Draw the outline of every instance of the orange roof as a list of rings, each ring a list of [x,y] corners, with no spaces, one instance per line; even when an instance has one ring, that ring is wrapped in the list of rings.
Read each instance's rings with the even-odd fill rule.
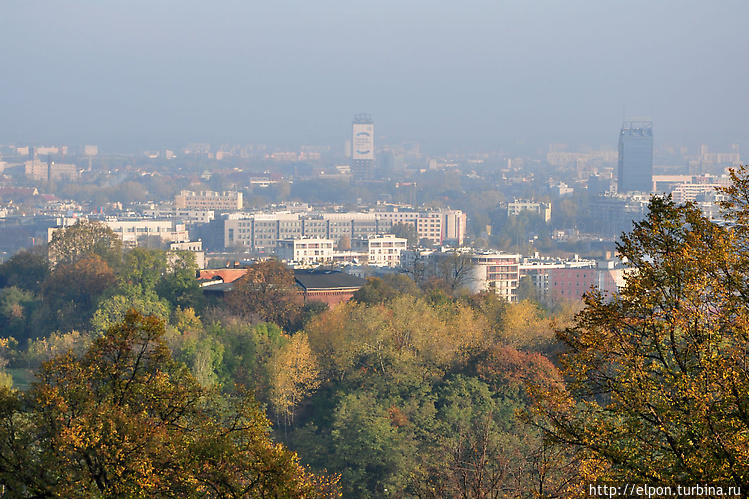
[[[218,269],[200,270],[199,280],[200,279],[210,280],[217,276],[221,277],[224,283],[230,283],[235,281],[242,277],[247,273],[248,269],[245,268],[241,269],[230,269]]]

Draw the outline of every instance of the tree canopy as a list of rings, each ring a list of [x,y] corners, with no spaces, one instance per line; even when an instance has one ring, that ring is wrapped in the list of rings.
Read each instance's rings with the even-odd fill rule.
[[[298,463],[296,455],[267,438],[269,423],[250,395],[222,396],[215,389],[202,387],[184,364],[174,361],[163,339],[165,325],[160,320],[130,311],[122,323],[111,326],[80,359],[71,353],[58,356],[43,364],[31,389],[23,394],[0,388],[0,484],[14,497],[175,497],[325,497],[335,492],[334,484],[311,475]]]
[[[749,233],[744,222],[749,216],[747,169],[733,173],[734,186],[726,190],[725,218],[737,224],[718,224],[708,219],[693,204],[677,205],[669,198],[653,197],[647,219],[635,224],[633,232],[623,235],[618,250],[630,267],[626,285],[617,296],[607,297],[595,292],[586,297],[586,308],[577,316],[574,324],[557,334],[568,350],[560,358],[568,381],[567,388],[537,389],[538,413],[549,418],[544,430],[557,441],[580,449],[584,458],[581,481],[634,481],[671,484],[709,483],[740,487],[743,494],[749,487],[749,377],[747,345],[749,341],[749,258],[745,251]]]

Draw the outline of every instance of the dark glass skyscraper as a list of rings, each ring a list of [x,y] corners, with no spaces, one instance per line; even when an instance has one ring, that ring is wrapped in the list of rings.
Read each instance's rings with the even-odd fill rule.
[[[634,191],[652,192],[653,160],[653,141],[652,120],[633,120],[624,122],[620,134],[619,142],[618,171],[618,192],[622,193]]]

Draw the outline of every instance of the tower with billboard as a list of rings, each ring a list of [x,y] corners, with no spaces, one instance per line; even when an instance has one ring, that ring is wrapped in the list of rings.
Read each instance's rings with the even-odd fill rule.
[[[636,191],[648,193],[652,191],[653,159],[653,138],[652,119],[632,119],[624,121],[619,137],[618,176],[618,192],[623,193]]]
[[[374,124],[369,114],[356,114],[352,124],[352,146],[351,169],[354,180],[358,181],[365,180],[370,180],[373,178],[374,154]]]

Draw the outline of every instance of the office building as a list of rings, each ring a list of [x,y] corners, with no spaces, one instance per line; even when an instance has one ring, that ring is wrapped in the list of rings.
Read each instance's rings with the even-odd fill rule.
[[[618,173],[618,193],[636,192],[650,193],[652,188],[653,164],[653,141],[652,120],[631,120],[624,122],[620,133],[619,144]]]
[[[356,114],[352,124],[352,145],[351,170],[355,181],[370,180],[373,178],[374,155],[374,125],[370,115],[366,114]]]

